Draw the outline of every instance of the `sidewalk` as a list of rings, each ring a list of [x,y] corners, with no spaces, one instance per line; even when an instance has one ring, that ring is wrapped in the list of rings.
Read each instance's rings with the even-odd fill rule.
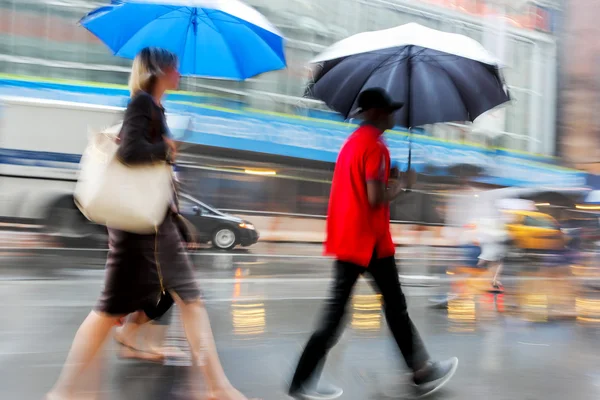
[[[325,241],[326,223],[325,219],[281,216],[262,216],[238,214],[239,217],[251,222],[256,228],[260,234],[260,242],[275,243],[297,243],[320,244]],[[458,244],[459,231],[455,228],[443,227],[430,227],[407,224],[392,224],[391,229],[394,242],[397,246],[452,247]],[[56,240],[41,233],[39,227],[34,225],[12,226],[12,224],[0,224],[0,247],[50,247],[56,244]]]
[[[322,243],[325,241],[326,223],[325,219],[278,216],[262,216],[237,214],[237,216],[251,222],[259,232],[261,241],[272,242]],[[391,229],[394,242],[397,246],[418,245],[440,247],[452,247],[458,245],[458,240],[459,229],[446,227],[426,227],[418,225],[404,224],[392,224]]]

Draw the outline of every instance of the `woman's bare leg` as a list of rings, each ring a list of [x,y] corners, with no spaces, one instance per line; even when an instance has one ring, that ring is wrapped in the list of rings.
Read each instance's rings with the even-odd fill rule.
[[[499,286],[500,284],[499,280],[498,282],[498,277],[499,277],[503,268],[503,262],[501,261],[494,263],[496,267],[496,270],[492,281],[492,285],[495,286]]]
[[[76,334],[70,351],[60,376],[47,398],[51,400],[57,400],[68,399],[72,397],[74,389],[81,375],[94,359],[104,344],[119,317],[114,316],[110,316],[92,311],[83,322]]]
[[[106,354],[101,350],[88,366],[78,381],[78,386],[75,390],[77,400],[97,400],[106,399],[103,386],[103,382],[105,367],[107,363],[107,359]]]
[[[152,322],[148,326],[147,330],[145,332],[143,341],[150,351],[158,353],[162,353],[164,349],[163,343],[167,334],[168,329],[170,325],[160,325]]]
[[[186,336],[190,346],[195,367],[200,368],[201,372],[204,376],[207,388],[209,392],[208,399],[215,400],[244,400],[247,398],[234,388],[226,376],[219,359],[210,324],[207,312],[202,301],[198,300],[190,303],[185,303],[175,293],[171,293],[176,303],[180,307],[182,319]]]
[[[499,276],[502,269],[502,262],[484,260],[480,259],[478,263],[478,267],[485,268],[485,272],[479,275],[479,279],[485,279],[476,285],[477,289],[483,291],[497,290],[500,283],[497,279]]]

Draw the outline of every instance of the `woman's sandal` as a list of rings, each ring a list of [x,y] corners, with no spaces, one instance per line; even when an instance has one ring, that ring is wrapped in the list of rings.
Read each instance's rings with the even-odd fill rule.
[[[500,281],[496,281],[492,283],[492,287],[488,290],[488,292],[498,294],[500,294],[504,293],[504,287],[501,283]]]
[[[120,346],[120,350],[118,353],[118,358],[125,360],[137,360],[149,362],[154,363],[163,363],[165,359],[165,355],[163,354],[142,350],[126,344],[122,342],[115,338],[115,342]]]

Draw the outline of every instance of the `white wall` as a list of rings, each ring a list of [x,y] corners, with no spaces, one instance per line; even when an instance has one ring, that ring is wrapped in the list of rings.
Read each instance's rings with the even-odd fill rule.
[[[121,108],[81,104],[69,102],[14,97],[0,99],[0,148],[75,154],[81,154],[87,145],[89,129],[101,129],[115,124],[120,120],[122,112]]]

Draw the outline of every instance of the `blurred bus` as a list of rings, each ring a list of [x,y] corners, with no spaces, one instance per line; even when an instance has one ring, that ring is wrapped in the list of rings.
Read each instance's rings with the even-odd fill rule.
[[[60,237],[83,238],[99,234],[95,226],[90,225],[74,206],[72,194],[77,179],[79,158],[86,147],[89,129],[99,130],[117,124],[122,117],[122,108],[34,98],[4,97],[0,100],[2,108],[0,124],[0,221],[5,224],[38,225],[48,232]],[[327,214],[328,200],[334,164],[324,162],[221,148],[184,144],[175,170],[183,191],[219,209],[233,214],[252,215],[279,215],[294,217],[322,219]],[[442,224],[444,219],[440,212],[446,197],[424,192],[415,192],[404,197],[392,206],[392,219],[413,223]],[[184,128],[173,126],[173,121],[180,125],[186,125],[175,116],[167,115],[171,130]]]

